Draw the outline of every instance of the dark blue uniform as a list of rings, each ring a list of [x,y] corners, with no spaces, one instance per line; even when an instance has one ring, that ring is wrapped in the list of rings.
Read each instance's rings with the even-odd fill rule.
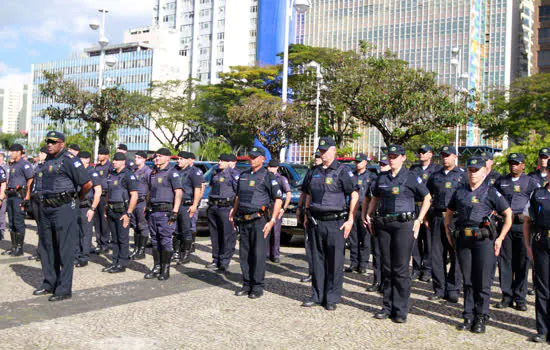
[[[234,203],[237,190],[237,186],[240,174],[230,167],[228,167],[222,171],[217,171],[210,181],[209,206],[207,211],[209,228],[211,237],[213,262],[218,267],[222,266],[227,267],[234,253],[236,242],[236,233],[229,219],[229,213]]]
[[[500,178],[495,184],[495,188],[506,198],[513,212],[513,222],[511,230],[506,236],[503,242],[498,260],[500,283],[503,304],[511,304],[513,301],[520,305],[525,305],[525,300],[527,293],[527,281],[529,265],[529,258],[526,251],[523,236],[524,209],[528,202],[532,192],[539,186],[535,179],[524,174],[514,180],[510,174]]]
[[[485,181],[486,183],[494,186],[496,182],[500,179],[502,175],[493,169],[491,171],[486,177]]]
[[[119,172],[113,171],[107,181],[107,217],[109,226],[112,236],[112,264],[123,267],[127,266],[129,259],[129,234],[130,224],[125,228],[121,219],[126,213],[130,218],[131,214],[127,214],[128,207],[131,192],[137,192],[138,188],[136,177],[130,169],[125,168]]]
[[[369,170],[365,169],[363,173],[359,174],[356,170],[354,173],[359,191],[358,207],[352,230],[349,235],[350,245],[350,270],[358,269],[362,273],[366,272],[368,262],[371,250],[371,234],[367,228],[363,225],[363,221],[361,217],[362,206],[363,200],[370,188],[371,183],[376,175]]]
[[[413,275],[422,275],[430,278],[432,271],[431,253],[432,245],[431,239],[432,235],[429,229],[425,225],[421,225],[418,236],[413,245],[412,259],[413,261]],[[422,165],[414,165],[409,169],[422,179],[423,183],[426,184],[431,175],[443,168],[439,165],[432,162],[424,169]],[[421,206],[421,202],[416,202],[416,211],[419,212]]]
[[[268,253],[269,257],[273,262],[280,258],[280,244],[281,234],[282,218],[278,219],[278,213],[276,216],[274,213],[274,217],[277,216],[276,221],[273,227],[272,231],[268,240]],[[288,192],[292,192],[287,178],[278,173],[274,173],[283,194],[283,206],[285,201],[286,197],[285,197]]]
[[[23,255],[23,247],[25,232],[25,213],[21,206],[21,204],[26,194],[27,188],[27,180],[34,177],[34,172],[29,162],[22,158],[17,162],[13,163],[10,168],[10,175],[8,180],[6,193],[7,197],[7,209],[9,221],[9,226],[10,232],[13,232],[15,241],[12,241],[17,249],[13,253],[14,256]]]
[[[93,220],[89,222],[87,217],[87,213],[92,206],[94,195],[94,187],[100,185],[99,175],[92,166],[85,169],[92,180],[92,188],[85,196],[83,200],[79,201],[79,215],[78,219],[79,233],[79,244],[77,244],[75,256],[80,265],[85,264],[89,261],[89,255],[92,250]]]
[[[408,312],[411,287],[411,278],[409,272],[409,265],[414,239],[413,225],[416,217],[415,198],[423,198],[427,195],[428,191],[421,178],[406,168],[401,168],[395,178],[390,172],[381,173],[372,189],[373,196],[379,198],[378,207],[378,216],[375,220],[375,225],[381,248],[383,285],[383,312],[393,317],[406,319]]]
[[[547,173],[542,174],[540,169],[538,169],[534,171],[529,173],[528,176],[532,177],[540,186],[541,187],[545,187],[548,182],[548,178]]]
[[[274,175],[262,167],[256,173],[249,169],[240,174],[237,188],[238,206],[237,211],[234,215],[240,232],[240,262],[243,278],[243,289],[253,293],[262,293],[264,288],[265,269],[267,250],[267,243],[264,237],[263,229],[267,221],[266,219],[267,211],[272,202],[282,198],[282,192],[278,183]]]
[[[534,190],[523,214],[529,216],[533,222],[531,235],[532,239],[532,250],[534,261],[534,286],[536,298],[535,306],[536,310],[536,328],[538,334],[546,336],[550,333],[550,228],[550,195],[549,184],[544,187],[538,188]]]
[[[48,156],[42,170],[42,193],[43,199],[40,226],[39,249],[44,277],[41,289],[53,291],[56,296],[72,295],[72,281],[74,266],[74,255],[78,237],[78,226],[77,222],[78,212],[76,197],[77,189],[90,181],[90,177],[80,160],[67,151],[63,149],[57,157]]]
[[[453,194],[458,188],[462,188],[468,184],[468,179],[464,170],[454,166],[453,170],[447,171],[444,168],[431,175],[427,183],[427,187],[432,197],[432,210],[430,224],[431,231],[432,265],[432,275],[434,294],[434,299],[438,297],[443,298],[448,296],[452,300],[457,300],[459,295],[462,283],[462,276],[460,268],[457,262],[455,251],[450,246],[446,234],[444,222],[447,206]],[[449,269],[447,272],[446,263],[448,255],[450,259]],[[453,226],[455,221],[453,217]]]
[[[304,190],[311,198],[309,205],[309,211],[315,222],[310,217],[305,231],[308,236],[312,258],[312,285],[313,289],[312,298],[313,302],[327,306],[340,303],[343,284],[345,239],[343,231],[339,229],[348,218],[348,207],[345,197],[358,190],[356,179],[349,167],[342,164],[335,160],[326,169],[322,165],[313,168],[310,179]]]
[[[109,249],[110,235],[109,227],[106,219],[104,215],[106,204],[105,200],[107,191],[107,180],[112,170],[112,166],[111,162],[107,160],[104,165],[98,164],[95,167],[96,172],[99,174],[99,180],[101,184],[102,188],[102,195],[99,203],[96,209],[96,214],[94,217],[94,224],[96,236],[96,241],[98,249],[104,252]]]
[[[149,192],[150,183],[150,178],[152,171],[148,166],[144,165],[141,169],[136,169],[134,173],[137,180],[138,201],[136,205],[135,209],[131,218],[131,225],[134,231],[134,239],[135,249],[130,258],[133,259],[141,259],[145,257],[145,248],[149,235],[148,223],[145,215],[146,203],[146,198]]]
[[[5,198],[0,204],[0,240],[4,240],[4,235],[6,215],[7,202]],[[4,169],[4,168],[0,166],[0,184],[2,183],[6,183],[8,179],[7,177],[7,173]]]
[[[457,242],[456,251],[463,274],[464,292],[464,309],[463,316],[465,320],[473,321],[474,317],[479,318],[486,318],[488,313],[490,298],[490,290],[492,279],[492,272],[495,264],[494,239],[479,239],[474,236],[479,230],[483,218],[495,211],[500,213],[509,208],[507,201],[496,189],[484,181],[474,192],[469,185],[456,190],[449,201],[448,209],[456,213],[456,228],[460,233]]]

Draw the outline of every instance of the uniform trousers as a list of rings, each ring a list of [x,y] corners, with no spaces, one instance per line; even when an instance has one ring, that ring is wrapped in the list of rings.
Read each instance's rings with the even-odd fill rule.
[[[265,284],[265,274],[267,250],[267,240],[264,236],[263,229],[267,221],[263,216],[257,219],[238,223],[240,238],[240,244],[239,249],[241,270],[243,277],[243,287],[253,292],[259,292],[263,291]]]
[[[153,248],[163,251],[172,251],[172,235],[174,234],[175,230],[176,223],[169,224],[168,219],[168,212],[152,212],[149,218],[149,229],[151,237],[151,241]]]
[[[134,234],[137,235],[147,237],[149,236],[149,229],[147,220],[145,216],[145,210],[146,205],[145,200],[137,203],[132,215],[131,220],[131,226],[134,230]]]
[[[219,266],[222,265],[228,266],[235,250],[236,240],[236,232],[229,220],[229,213],[232,207],[228,206],[221,206],[213,205],[208,208],[207,212],[209,229],[211,238],[213,262]]]
[[[502,291],[503,299],[507,302],[513,301],[521,304],[526,302],[527,291],[528,287],[528,281],[529,258],[525,247],[523,233],[523,228],[521,224],[515,224],[505,238],[503,242],[498,260],[500,286]]]
[[[86,207],[84,208],[79,208],[79,215],[77,219],[79,230],[79,238],[78,243],[76,246],[75,255],[76,259],[82,262],[88,262],[90,257],[89,255],[92,250],[93,223],[93,217],[92,222],[88,222],[87,213],[90,208]]]
[[[371,235],[369,231],[363,224],[361,217],[361,209],[359,208],[355,218],[352,230],[349,235],[350,243],[350,261],[352,266],[358,266],[366,269],[370,254],[371,254]]]
[[[533,239],[532,245],[532,249],[534,260],[534,284],[536,299],[535,304],[537,334],[549,334],[550,330],[550,238],[546,237],[538,239]]]
[[[434,293],[441,297],[448,295],[453,295],[458,296],[462,285],[462,275],[460,267],[457,260],[455,251],[450,246],[446,234],[444,223],[444,217],[436,215],[432,218],[430,226],[431,228],[431,247],[432,277]],[[447,271],[447,256],[450,256],[450,265]]]
[[[20,206],[23,199],[19,196],[7,197],[7,209],[9,221],[9,227],[10,231],[19,233],[24,236],[25,232],[25,224],[24,222],[25,218],[25,214],[24,210]]]
[[[96,209],[96,213],[94,216],[94,225],[96,236],[96,242],[97,246],[103,250],[105,250],[109,248],[110,235],[109,228],[107,221],[104,215],[105,211],[106,201],[104,196],[102,196]]]
[[[107,211],[107,217],[110,230],[112,237],[112,265],[119,265],[123,267],[127,267],[129,260],[129,236],[130,224],[125,229],[123,226],[123,220],[120,219],[126,213],[116,213],[109,209]]]

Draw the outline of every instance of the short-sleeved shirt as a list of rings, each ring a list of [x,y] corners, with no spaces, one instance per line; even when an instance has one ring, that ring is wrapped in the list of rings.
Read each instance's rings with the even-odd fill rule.
[[[130,196],[130,192],[138,192],[138,184],[137,179],[133,173],[130,169],[124,168],[119,172],[113,171],[107,180],[108,192],[108,203],[116,203],[125,202],[129,200]]]
[[[289,184],[288,179],[284,176],[278,173],[276,173],[274,174],[280,186],[283,193],[284,194],[290,192],[291,192],[291,188]]]
[[[78,188],[91,181],[90,176],[79,158],[73,155],[64,148],[56,157],[50,155],[49,154],[41,171],[42,181],[42,192],[44,195],[57,194],[64,192],[76,192]]]
[[[453,193],[459,188],[466,186],[468,183],[468,179],[464,170],[458,167],[456,167],[446,172],[444,168],[434,173],[428,178],[427,187],[432,197],[432,207],[436,210],[441,211],[445,211]]]
[[[237,191],[238,182],[240,175],[235,172],[229,167],[223,170],[218,169],[211,178],[210,183],[210,187],[209,198],[214,199],[224,199],[231,200],[235,198]]]
[[[134,173],[138,182],[138,198],[142,198],[146,197],[149,191],[150,182],[149,184],[151,173],[152,173],[152,169],[147,166],[144,165],[141,169],[136,169]]]
[[[179,172],[181,180],[183,191],[183,201],[188,201],[193,200],[194,196],[194,189],[198,189],[202,188],[202,184],[204,180],[202,171],[194,166],[189,166],[183,169],[176,167],[176,170]]]
[[[493,169],[492,169],[490,173],[486,176],[485,182],[491,185],[493,185],[499,180],[502,175]]]
[[[150,175],[150,203],[154,204],[163,203],[168,203],[173,204],[175,197],[175,190],[182,189],[181,178],[178,172],[172,167],[168,166],[163,169],[155,168]]]
[[[488,216],[494,211],[501,213],[510,207],[504,196],[495,188],[484,181],[476,190],[472,190],[470,185],[465,186],[456,190],[449,201],[448,208],[452,211],[456,212],[456,225],[459,227],[478,227],[482,222],[484,217]]]
[[[540,169],[538,169],[530,173],[527,175],[535,179],[535,181],[539,183],[540,187],[545,187],[548,182],[548,178],[547,174],[542,174]]]
[[[242,172],[240,175],[237,187],[237,195],[239,199],[238,214],[248,214],[260,211],[263,207],[267,207],[271,205],[271,203],[277,199],[282,199],[282,191],[274,174],[269,172],[265,168],[261,167],[256,173],[251,169]]]
[[[430,162],[430,164],[425,168],[424,169],[422,165],[416,164],[412,166],[411,166],[410,170],[423,180],[424,183],[426,183],[431,175],[438,171],[442,169],[442,166],[439,165],[432,162]]]
[[[415,198],[424,198],[429,192],[421,178],[406,168],[402,167],[394,178],[391,171],[381,173],[372,188],[372,195],[379,198],[378,207],[378,211],[380,215],[396,214],[400,213],[415,212]]]
[[[99,185],[100,186],[101,186],[100,177],[96,170],[92,167],[91,167],[86,168],[86,169],[92,181],[92,187],[85,196],[84,199],[87,200],[93,200],[93,199],[95,192],[94,188]]]
[[[550,192],[548,189],[550,185],[547,184],[546,186],[535,189],[532,193],[529,201],[527,204],[523,213],[529,216],[533,222],[535,226],[535,230],[550,230]]]
[[[349,167],[335,160],[326,168],[321,165],[313,168],[309,179],[303,191],[311,196],[309,208],[312,212],[325,213],[333,213],[346,211],[348,207],[346,197],[354,192],[358,192],[357,180],[353,172]]]
[[[359,174],[357,170],[354,173],[355,177],[356,175],[357,186],[359,190],[359,200],[358,204],[360,208],[361,207],[363,200],[365,196],[369,195],[371,183],[375,180],[376,176],[375,174],[368,170],[366,170],[360,174]]]
[[[25,187],[28,179],[34,178],[34,171],[30,163],[26,159],[21,158],[20,160],[12,164],[10,168],[10,174],[7,186],[8,189],[16,189],[21,187]]]
[[[112,171],[112,163],[108,160],[102,165],[98,163],[95,167],[95,171],[96,170],[100,177],[99,181],[100,181],[104,193],[106,193],[107,187],[107,179],[110,174]]]
[[[507,200],[514,214],[522,213],[529,200],[532,192],[539,186],[535,179],[524,174],[515,179],[510,174],[501,177],[495,184],[495,187]]]

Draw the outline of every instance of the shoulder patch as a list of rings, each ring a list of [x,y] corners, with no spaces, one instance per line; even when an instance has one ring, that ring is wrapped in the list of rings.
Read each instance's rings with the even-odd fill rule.
[[[200,170],[196,172],[196,175],[201,176],[202,176],[202,172]]]
[[[495,190],[496,194],[498,197],[502,197],[502,196],[498,190]]]
[[[279,184],[278,183],[276,180],[272,180],[271,183],[274,187],[275,186]]]
[[[134,175],[130,175],[130,179],[132,180],[136,180],[136,177]]]
[[[78,160],[77,160],[73,163],[75,167],[76,168],[80,168],[78,167],[82,166],[82,163]]]
[[[416,178],[416,179],[419,184],[422,184],[422,179],[419,177]]]
[[[24,167],[25,169],[29,169],[30,167],[30,165],[29,164],[25,164]]]
[[[71,159],[75,157],[72,153],[68,152],[64,153]]]
[[[177,172],[173,172],[173,175],[171,175],[175,178],[179,177],[179,173]]]
[[[348,171],[348,173],[350,177],[354,177],[354,175],[352,171]]]
[[[241,175],[236,175],[235,178],[237,180],[239,180],[240,176]]]
[[[99,176],[97,172],[93,172],[92,175],[94,177],[98,177]]]

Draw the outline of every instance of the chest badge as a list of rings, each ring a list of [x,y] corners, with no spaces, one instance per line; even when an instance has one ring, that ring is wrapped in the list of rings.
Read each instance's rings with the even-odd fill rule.
[[[157,181],[160,185],[163,181],[163,178],[162,177],[158,177],[160,178],[157,178]]]
[[[490,179],[490,184],[493,185],[494,185],[495,181],[495,179]]]
[[[254,187],[256,183],[256,181],[254,180],[250,180],[249,183],[249,187]]]
[[[118,185],[118,180],[114,180],[113,185],[116,186]]]
[[[100,170],[99,174],[101,175],[99,176],[103,176],[104,172],[103,170]]]
[[[446,182],[445,183],[445,188],[450,189],[452,188],[452,182],[448,181]]]
[[[15,172],[15,168],[12,168],[11,171],[12,174],[16,173]],[[52,168],[52,166],[49,167]]]
[[[392,194],[396,195],[400,194],[400,187],[398,186],[394,186],[396,187],[392,187]]]
[[[224,177],[220,177],[219,180],[220,183],[222,183],[226,180],[225,179]]]
[[[333,178],[329,177],[325,178],[325,184],[331,185],[332,183],[333,185]]]
[[[43,173],[41,172],[39,172],[38,176],[41,177],[43,176]]]
[[[53,172],[53,167],[51,164],[48,168],[49,173],[50,172]]]
[[[514,185],[514,192],[519,192],[517,193],[521,192],[521,186],[519,185]]]
[[[471,203],[477,203],[475,204],[479,203],[479,198],[478,200],[477,196],[472,196],[471,199]]]
[[[422,175],[423,180],[427,180],[428,178],[428,174],[426,173]]]
[[[362,185],[363,184],[363,180],[358,180],[358,185]]]

